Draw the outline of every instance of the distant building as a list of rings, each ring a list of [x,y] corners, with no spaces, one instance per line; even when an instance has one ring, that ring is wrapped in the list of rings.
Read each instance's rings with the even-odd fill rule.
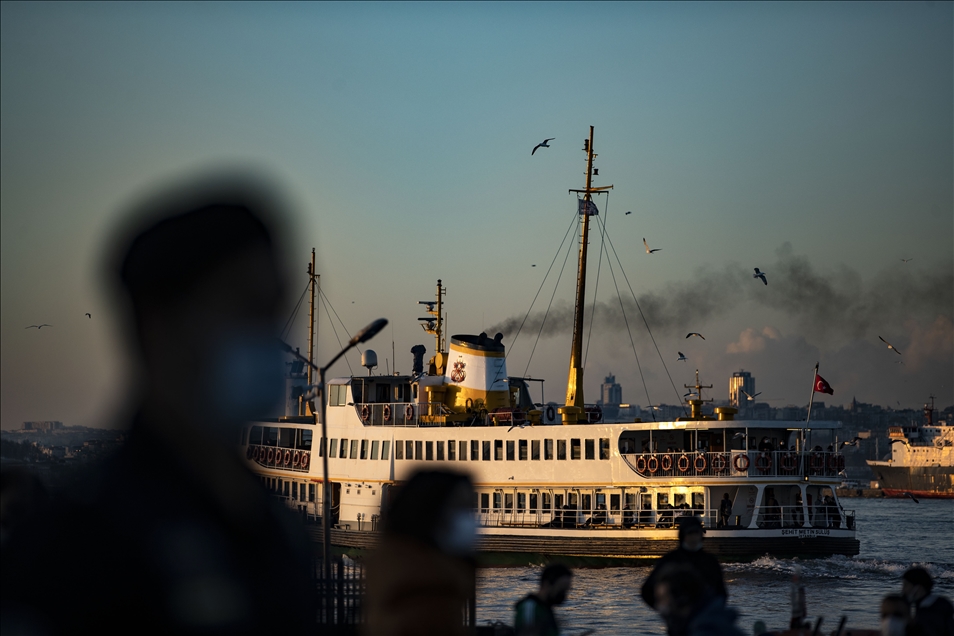
[[[63,428],[63,423],[60,421],[24,421],[21,430],[24,431],[47,432],[51,432],[55,430],[59,430]]]
[[[615,381],[615,375],[607,375],[601,387],[601,405],[618,406],[622,403],[622,390],[620,385]]]
[[[755,378],[748,372],[741,370],[739,372],[735,372],[730,379],[729,386],[729,399],[731,406],[738,408],[745,408],[749,406],[749,401],[743,391],[749,395],[754,396],[756,392],[755,387]]]

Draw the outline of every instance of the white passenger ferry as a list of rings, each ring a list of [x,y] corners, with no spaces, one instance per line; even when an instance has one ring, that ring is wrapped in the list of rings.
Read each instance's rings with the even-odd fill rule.
[[[747,421],[734,420],[735,408],[720,407],[705,416],[698,377],[688,416],[669,422],[604,422],[599,407],[585,405],[582,394],[581,335],[588,215],[583,214],[576,322],[565,406],[533,402],[526,378],[509,377],[502,335],[453,335],[448,348],[443,332],[442,282],[438,280],[436,301],[426,303],[425,330],[435,335],[436,352],[425,365],[421,346],[416,348],[413,375],[371,375],[374,360],[366,360],[370,375],[330,379],[325,386],[327,444],[320,443],[321,428],[302,394],[313,378],[304,376],[300,361],[293,370],[287,416],[249,426],[242,441],[248,461],[270,490],[311,521],[320,521],[325,496],[330,501],[331,544],[341,550],[362,550],[375,545],[382,511],[397,487],[418,469],[450,469],[470,473],[475,485],[474,511],[480,524],[478,547],[481,562],[490,565],[539,563],[556,558],[581,565],[644,562],[675,548],[679,516],[700,516],[707,530],[706,549],[725,560],[751,560],[766,554],[781,557],[819,557],[858,554],[854,514],[842,508],[835,494],[845,462],[838,450],[838,422]],[[581,191],[585,203],[598,189],[592,187],[592,127],[587,145],[587,188]],[[320,467],[326,450],[329,470],[326,483]]]

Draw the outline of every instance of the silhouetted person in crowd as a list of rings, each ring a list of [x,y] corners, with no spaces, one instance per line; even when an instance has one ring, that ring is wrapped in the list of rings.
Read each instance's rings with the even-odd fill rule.
[[[717,526],[718,529],[728,528],[729,520],[733,506],[733,504],[728,493],[724,493],[723,498],[720,503],[719,514],[719,520]]]
[[[742,636],[742,632],[734,625],[739,613],[725,606],[725,599],[716,595],[697,569],[686,563],[670,563],[660,569],[654,583],[655,608],[665,622],[669,636]]]
[[[410,635],[462,635],[470,633],[463,623],[464,609],[473,597],[475,588],[475,563],[473,557],[477,526],[472,507],[474,494],[470,479],[466,475],[445,471],[420,471],[401,486],[390,507],[385,511],[383,538],[367,562],[367,593],[365,601],[365,631],[369,636]]]
[[[896,594],[891,594],[884,597],[880,607],[880,632],[882,636],[922,636],[921,632],[910,624],[910,606],[908,602],[903,596]]]
[[[774,491],[770,489],[766,489],[766,494],[764,520],[766,528],[777,528],[781,527],[781,508],[778,501],[774,496]]]
[[[792,515],[793,525],[796,527],[802,527],[804,524],[803,500],[800,488],[795,495],[794,506],[792,510]]]
[[[651,607],[656,608],[655,585],[662,569],[670,565],[686,565],[697,572],[714,597],[726,601],[727,595],[720,564],[716,558],[703,550],[703,528],[700,520],[696,517],[686,517],[680,519],[678,535],[680,546],[660,558],[642,586],[641,594],[644,601]]]
[[[563,604],[572,584],[572,571],[567,567],[561,564],[555,563],[547,566],[542,572],[539,590],[535,593],[528,595],[516,604],[514,627],[516,636],[558,636],[560,632],[553,610],[554,606]]]
[[[912,623],[926,636],[954,636],[954,607],[949,599],[932,592],[934,585],[933,579],[923,567],[912,567],[902,575],[902,595],[910,604],[913,612]]]
[[[274,211],[266,198],[249,190],[217,189],[176,195],[150,205],[140,230],[123,246],[115,275],[128,302],[141,375],[126,443],[115,455],[52,502],[51,513],[17,534],[2,556],[2,606],[4,628],[34,633],[292,634],[315,630],[315,604],[310,544],[294,515],[266,492],[239,452],[240,433],[246,421],[265,415],[282,400],[283,362],[277,343],[284,290],[273,232],[264,220]]]

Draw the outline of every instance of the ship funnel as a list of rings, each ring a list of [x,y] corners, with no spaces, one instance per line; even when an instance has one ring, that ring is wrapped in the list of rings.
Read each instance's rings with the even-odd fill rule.
[[[378,366],[377,356],[375,351],[367,349],[361,354],[361,365],[368,369],[370,377],[372,369]]]
[[[456,335],[452,337],[447,358],[444,380],[446,386],[451,389],[453,397],[451,404],[456,407],[479,410],[482,408],[491,411],[496,408],[510,407],[510,393],[507,381],[505,350],[502,340],[502,333],[491,339],[485,332],[478,335]]]

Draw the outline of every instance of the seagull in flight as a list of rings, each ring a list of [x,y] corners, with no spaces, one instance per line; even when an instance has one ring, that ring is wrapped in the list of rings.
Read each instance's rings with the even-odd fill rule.
[[[52,327],[52,325],[44,323],[45,324],[35,325],[31,325],[27,327],[25,327],[25,329],[34,328],[41,329],[44,327]]]
[[[548,148],[550,147],[548,143],[550,141],[556,139],[554,138],[548,138],[534,147],[531,154],[535,154],[536,150],[542,147],[544,148]]]
[[[886,344],[888,349],[895,351],[897,354],[901,355],[901,352],[895,347],[891,344],[886,341],[883,337],[879,336],[879,339]]]
[[[905,259],[903,258],[901,259],[900,259],[903,263],[907,263],[912,260],[914,259],[912,258]]]
[[[915,503],[919,503],[919,501],[912,493],[908,492],[906,492],[902,493],[902,496],[905,497],[912,499]]]
[[[527,424],[526,422],[524,423],[513,423],[507,432],[511,432],[514,428],[520,428],[520,429],[524,428]]]
[[[740,389],[743,394],[747,397],[749,401],[754,401],[757,396],[761,395],[761,392],[758,392],[753,395],[748,394],[746,391]]]
[[[860,437],[854,437],[852,440],[843,442],[840,446],[841,450],[842,449],[846,446],[857,446],[861,439]]]
[[[87,316],[90,320],[91,318],[91,314],[87,312],[87,313],[84,314]]]
[[[658,251],[661,251],[661,248],[650,249],[647,242],[645,238],[643,238],[643,241],[645,248],[647,254],[651,254]]]
[[[761,272],[759,268],[757,266],[754,270],[753,278],[757,278],[761,279],[764,284],[767,285],[767,280],[765,274],[766,273]]]
[[[633,214],[632,213],[632,211],[628,211],[624,214],[627,215]]]
[[[678,361],[687,361],[687,359],[685,355],[681,352],[677,352],[679,356],[677,360]]]
[[[696,336],[704,340],[705,340],[704,335],[703,337],[700,333],[694,332],[689,332],[686,337],[687,339],[693,336]]]
[[[532,264],[531,267],[536,267],[536,264]]]

